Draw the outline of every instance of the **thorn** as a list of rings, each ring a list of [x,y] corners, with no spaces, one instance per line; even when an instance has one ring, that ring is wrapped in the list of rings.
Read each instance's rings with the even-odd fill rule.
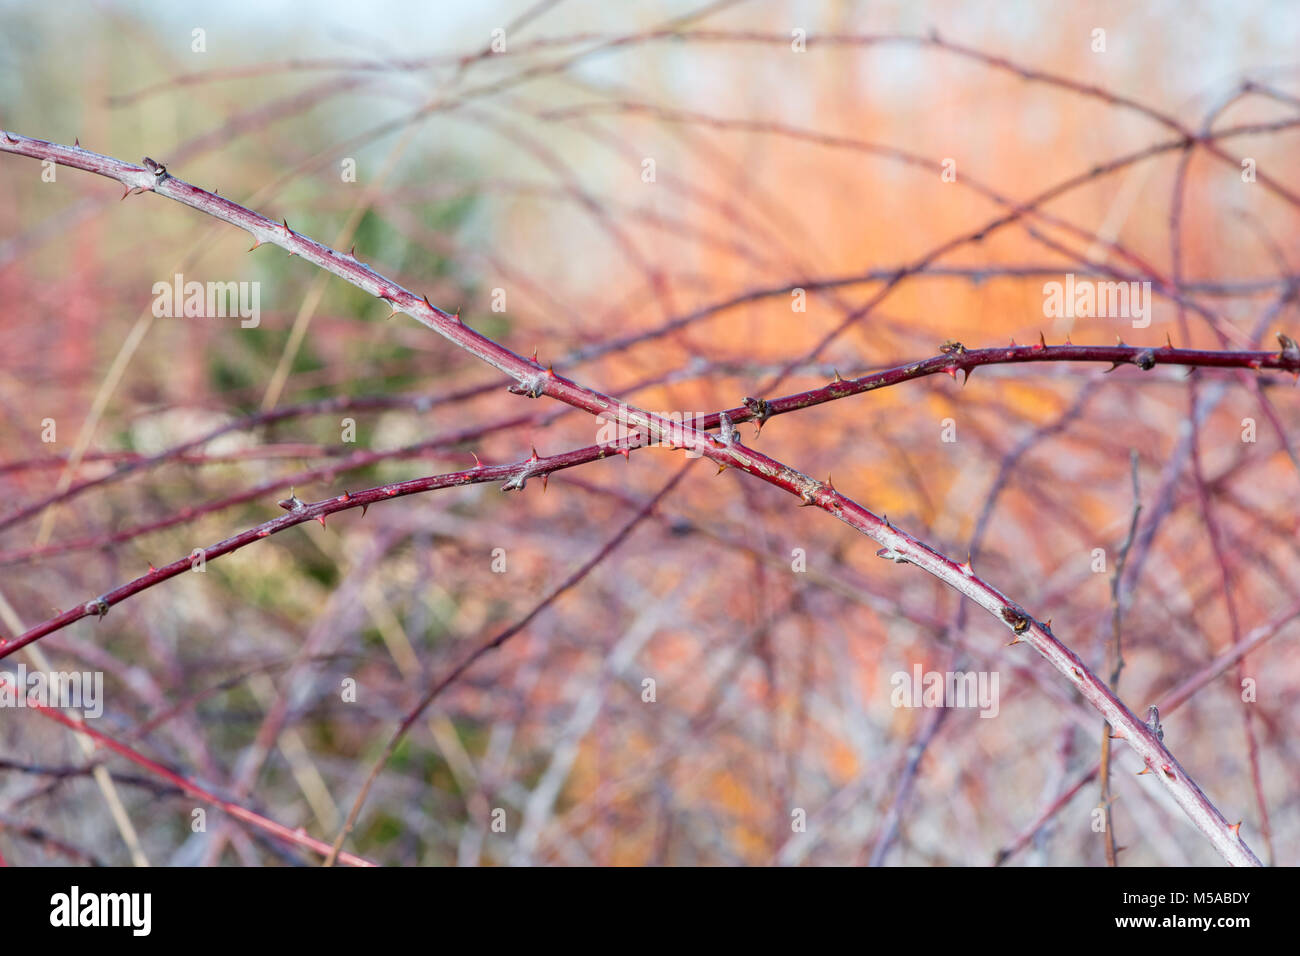
[[[355,261],[356,261],[355,250],[355,244],[353,244],[349,252],[348,257]]]
[[[534,446],[530,446],[531,448],[531,456],[529,460],[531,462],[535,462],[539,460],[539,455]]]
[[[364,518],[368,510],[369,503],[363,503],[362,508],[362,517]]]
[[[1175,348],[1173,347],[1171,339],[1170,334],[1167,330],[1166,337],[1166,348],[1171,350]]]
[[[14,137],[7,131],[5,131],[4,136],[7,142],[12,143],[16,143],[19,141]]]
[[[458,307],[455,314],[455,318],[458,324],[463,324],[460,315],[460,307]]]
[[[256,239],[254,244],[246,251],[250,252],[254,250],[264,243],[260,239]]]
[[[80,148],[79,141],[79,137],[74,139],[74,145],[76,148]]]
[[[1240,820],[1234,824],[1229,825],[1229,829],[1233,831],[1235,835],[1237,835],[1240,839],[1240,829],[1242,825],[1243,821]]]
[[[825,483],[826,487],[832,492],[836,492],[838,490],[834,487],[831,475],[828,472],[828,476]]]
[[[962,574],[968,577],[972,577],[974,574],[971,556],[969,554],[965,561],[958,565],[958,567]]]
[[[625,459],[630,462],[630,447],[624,446],[618,449],[617,448],[617,453],[622,455]]]
[[[722,474],[726,470],[727,466],[725,463],[719,463],[716,470],[715,476]]]
[[[155,573],[157,570],[155,566],[150,561],[149,565],[149,569],[151,573]]]
[[[1017,645],[1018,644],[1024,643],[1018,636],[1016,639],[1008,643],[1004,646],[1008,647]]]
[[[557,377],[553,369],[553,365],[550,363],[548,363],[547,372],[548,377],[553,378]]]
[[[1065,339],[1065,344],[1067,345],[1071,345],[1073,344],[1070,339],[1068,332]]]
[[[1039,350],[1046,350],[1047,346],[1044,336],[1040,329],[1040,339]]]
[[[432,311],[438,311],[433,307],[426,294],[423,295],[423,300],[426,306]]]
[[[531,360],[533,364],[538,364],[538,350],[535,346],[531,355]]]
[[[1123,341],[1121,337],[1117,335],[1116,338],[1116,347],[1124,347],[1127,345]]]
[[[1151,768],[1147,765],[1143,770],[1138,772],[1136,775],[1145,775],[1151,773]]]
[[[942,371],[948,374],[955,380],[958,367],[956,366],[947,366],[942,369]]]
[[[478,469],[483,467],[481,462],[478,457],[477,454],[470,450],[470,454],[474,457],[475,463],[475,468]]]
[[[316,516],[316,520],[320,523],[322,527],[326,527],[326,522],[324,513]]]
[[[1117,733],[1113,733],[1109,735],[1109,739],[1116,740],[1128,740],[1127,736],[1121,732]]]
[[[841,376],[837,369],[833,369],[834,374],[833,383],[840,383],[844,381]]]
[[[962,385],[963,389],[974,369],[969,367],[964,367],[963,370],[964,375]]]
[[[1018,347],[1016,342],[1015,341],[1013,336],[1010,340],[1010,348],[1014,348]]]
[[[294,511],[299,510],[304,507],[304,503],[296,496],[295,490],[291,487],[291,493],[289,497],[276,503],[283,509],[289,511]]]
[[[282,220],[282,222],[284,231],[288,234],[292,235],[293,233],[287,222],[287,218]]]
[[[549,473],[543,473],[540,477],[543,485],[544,494],[547,489],[549,478]]]

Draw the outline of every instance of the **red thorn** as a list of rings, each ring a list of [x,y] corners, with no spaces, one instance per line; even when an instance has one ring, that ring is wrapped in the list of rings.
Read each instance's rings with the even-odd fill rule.
[[[246,251],[250,252],[254,250],[264,243],[258,238],[253,245]]]
[[[534,364],[538,364],[538,350],[535,346],[531,355],[531,360]]]
[[[437,311],[432,305],[427,296],[427,294],[423,295],[423,300],[427,307],[432,311]]]
[[[483,468],[482,464],[477,455],[477,454],[472,451],[469,453],[474,457],[475,463],[475,468]]]
[[[1067,345],[1071,345],[1073,344],[1070,339],[1068,332],[1065,339],[1065,344]]]
[[[79,138],[75,138],[74,141],[74,146],[78,148],[80,148],[79,143]]]
[[[151,573],[156,572],[157,570],[155,566],[151,563],[149,565],[149,569]]]
[[[1163,765],[1162,770],[1169,779],[1176,779],[1176,775],[1174,773],[1168,765]]]
[[[362,517],[364,518],[367,512],[369,504],[366,503],[362,505]]]
[[[324,514],[316,515],[316,520],[320,523],[322,527],[326,527],[326,522]]]
[[[1013,336],[1010,340],[1010,347],[1013,348],[1017,347],[1017,345],[1014,339],[1014,337]]]
[[[548,377],[553,378],[557,377],[553,370],[553,365],[550,363],[548,363],[547,372]]]
[[[539,460],[539,456],[535,447],[536,446],[531,446],[531,456],[529,461],[535,462]]]
[[[955,380],[958,367],[956,366],[947,366],[942,369],[943,371],[951,376]]]
[[[1237,823],[1229,825],[1229,829],[1233,831],[1240,838],[1240,830],[1243,821],[1239,820]]]
[[[292,229],[288,225],[287,218],[282,220],[283,227],[286,233],[293,234]]]
[[[1171,350],[1174,349],[1170,336],[1169,332],[1167,330],[1166,338],[1167,342],[1165,347]]]
[[[625,446],[617,449],[617,453],[622,455],[624,458],[630,462],[630,447]]]
[[[1035,350],[1040,351],[1046,350],[1047,346],[1043,333],[1040,330],[1040,341],[1039,345],[1035,347]]]

